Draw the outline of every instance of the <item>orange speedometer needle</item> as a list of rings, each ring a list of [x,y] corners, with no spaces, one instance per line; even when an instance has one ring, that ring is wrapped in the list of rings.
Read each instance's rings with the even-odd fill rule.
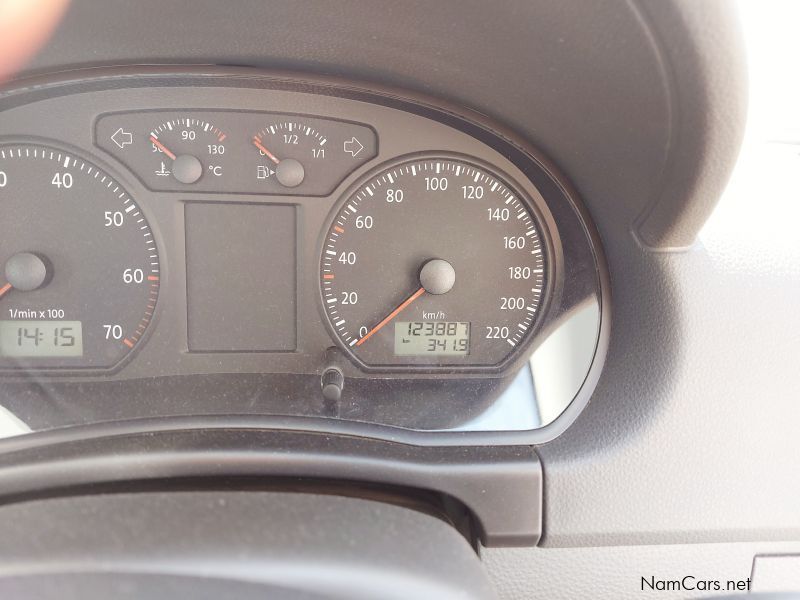
[[[253,137],[253,143],[257,149],[258,149],[271,160],[277,165],[281,161],[265,147],[257,137]]]
[[[7,283],[1,287],[0,288],[0,298],[2,298],[6,293],[10,291],[13,287],[11,283]]]
[[[425,287],[421,287],[405,300],[379,323],[369,331],[360,339],[356,342],[356,346],[360,346],[362,344],[387,324],[402,311],[419,297],[426,292]]]
[[[149,139],[156,147],[169,157],[173,162],[176,158],[176,155],[163,145],[155,136],[151,135]]]

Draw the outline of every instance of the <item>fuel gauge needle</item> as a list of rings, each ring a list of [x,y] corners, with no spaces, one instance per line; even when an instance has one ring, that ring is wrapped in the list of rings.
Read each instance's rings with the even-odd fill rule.
[[[278,165],[281,161],[265,147],[257,137],[253,137],[253,143],[257,149],[258,149],[271,160],[274,164]]]
[[[355,346],[359,346],[362,344],[381,329],[418,298],[426,291],[424,287],[421,287],[405,300],[379,323],[369,331],[360,339],[356,342]]]

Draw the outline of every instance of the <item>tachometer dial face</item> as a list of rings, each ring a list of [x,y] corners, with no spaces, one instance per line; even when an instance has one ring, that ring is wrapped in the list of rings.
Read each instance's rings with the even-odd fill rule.
[[[154,315],[160,280],[159,254],[148,223],[139,206],[119,183],[96,166],[69,153],[38,145],[0,146],[0,209],[4,215],[0,254],[0,368],[108,368],[114,366],[139,345]]]
[[[432,156],[411,159],[392,165],[369,178],[344,199],[330,226],[323,244],[320,275],[323,306],[334,334],[343,348],[366,367],[486,369],[501,366],[528,343],[545,295],[548,263],[543,231],[528,199],[505,178],[489,167],[458,158]]]

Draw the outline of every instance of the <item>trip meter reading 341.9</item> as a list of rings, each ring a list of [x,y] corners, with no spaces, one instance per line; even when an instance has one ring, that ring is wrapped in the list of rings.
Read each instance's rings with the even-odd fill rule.
[[[460,158],[432,156],[405,160],[389,166],[366,180],[345,198],[333,219],[323,245],[320,274],[323,305],[333,331],[342,348],[366,367],[493,369],[503,365],[529,341],[545,296],[548,262],[542,230],[530,199],[493,168]]]

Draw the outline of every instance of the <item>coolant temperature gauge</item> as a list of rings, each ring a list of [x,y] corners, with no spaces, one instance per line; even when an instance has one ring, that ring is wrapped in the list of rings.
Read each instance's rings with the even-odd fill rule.
[[[232,139],[227,130],[205,115],[192,113],[166,113],[142,112],[138,113],[120,113],[103,116],[98,122],[96,132],[97,144],[128,166],[150,189],[168,191],[213,191],[224,190],[228,179],[236,176],[231,167],[232,155],[229,145]]]
[[[154,159],[154,176],[159,177],[171,177],[176,181],[183,184],[194,184],[203,177],[222,177],[224,170],[222,162],[225,151],[224,142],[227,136],[217,127],[206,121],[190,117],[185,117],[167,121],[159,125],[150,132],[148,138],[151,144],[151,153]]]

